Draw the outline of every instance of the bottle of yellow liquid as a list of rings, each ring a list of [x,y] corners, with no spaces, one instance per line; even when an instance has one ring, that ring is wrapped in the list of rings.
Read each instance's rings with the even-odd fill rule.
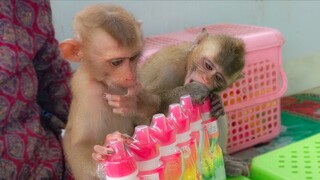
[[[224,165],[223,154],[220,146],[217,142],[219,134],[218,128],[218,124],[217,120],[211,117],[210,112],[211,104],[210,106],[210,101],[208,98],[201,107],[201,114],[203,122],[202,123],[204,131],[204,147],[201,153],[200,160],[201,168],[201,176],[203,180],[225,180],[226,178],[225,169]]]

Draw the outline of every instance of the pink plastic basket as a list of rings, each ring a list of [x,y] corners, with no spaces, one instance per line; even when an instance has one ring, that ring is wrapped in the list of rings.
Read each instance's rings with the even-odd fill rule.
[[[278,135],[280,131],[280,98],[285,92],[287,88],[287,79],[282,67],[281,48],[284,42],[283,37],[279,31],[271,28],[243,25],[231,24],[219,24],[206,26],[206,28],[210,34],[214,34],[223,33],[244,39],[246,47],[246,63],[243,72],[245,77],[235,83],[221,94],[228,118],[229,129],[228,144],[228,151],[231,153],[247,148],[260,143],[269,141]],[[159,36],[148,37],[145,41],[145,52],[143,55],[142,62],[152,54],[161,48],[167,46],[193,40],[198,32],[204,27],[197,27],[195,28],[190,28],[180,32],[171,33]]]

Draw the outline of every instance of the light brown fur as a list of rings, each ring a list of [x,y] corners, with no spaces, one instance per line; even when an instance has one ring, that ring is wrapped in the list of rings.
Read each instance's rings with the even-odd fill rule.
[[[139,80],[143,85],[147,91],[158,95],[161,100],[160,113],[167,113],[168,106],[173,103],[179,103],[180,97],[189,93],[195,103],[202,103],[205,98],[211,97],[211,112],[212,116],[216,117],[220,116],[223,110],[223,106],[220,98],[218,94],[225,89],[242,76],[241,72],[244,66],[244,44],[242,40],[224,34],[209,36],[205,29],[197,37],[193,43],[184,43],[163,48],[147,59],[146,63],[139,69]],[[219,142],[225,154],[226,168],[228,175],[235,176],[248,173],[247,164],[234,158],[229,158],[226,151],[228,131],[227,122],[223,115],[219,120],[218,118],[220,135]],[[217,83],[216,71],[225,79],[224,83]],[[204,64],[207,61],[214,66],[214,70],[208,70]]]
[[[66,159],[75,179],[97,179],[97,164],[92,158],[92,154],[94,145],[103,145],[105,140],[106,135],[117,131],[132,135],[136,125],[145,124],[149,123],[148,117],[155,113],[159,103],[157,99],[141,90],[137,91],[136,71],[138,55],[142,48],[142,33],[140,29],[140,24],[135,20],[133,16],[120,7],[112,5],[93,5],[80,12],[75,19],[75,32],[78,38],[63,42],[60,47],[63,51],[66,58],[80,62],[79,67],[74,74],[71,83],[73,97],[71,105],[63,143]],[[114,112],[122,108],[129,111]],[[107,100],[103,98],[105,93],[109,94]]]

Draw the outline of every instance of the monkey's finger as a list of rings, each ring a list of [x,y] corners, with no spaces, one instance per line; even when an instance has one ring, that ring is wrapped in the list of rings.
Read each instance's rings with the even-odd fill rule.
[[[217,110],[219,111],[211,111],[211,115],[213,118],[217,118],[216,119],[225,114],[224,110],[222,109]]]
[[[231,162],[234,164],[231,166],[228,167],[230,168],[226,168],[226,170],[229,176],[238,176],[242,175],[247,176],[249,175],[249,170],[248,166],[244,164],[241,162]]]
[[[108,148],[103,146],[97,145],[95,145],[94,148],[94,152],[101,155],[102,156],[112,155],[113,154],[113,150],[112,148]]]
[[[138,91],[139,92],[142,88],[142,87],[141,83],[137,82],[134,86],[128,88],[128,90],[126,96],[136,95]]]
[[[211,97],[210,100],[211,105],[213,106],[217,105],[221,105],[222,107],[222,99],[219,97]]]
[[[216,111],[220,109],[223,109],[223,106],[221,104],[217,104],[213,105],[211,103],[211,110]]]
[[[239,176],[243,174],[243,166],[240,162],[236,161],[232,161],[229,160],[225,161],[225,167],[227,176],[236,177],[234,176]]]
[[[226,175],[232,177],[236,177],[242,175],[242,171],[241,168],[233,167],[227,167],[225,168],[226,170]]]
[[[132,143],[134,139],[130,136],[126,134],[121,134],[121,136],[125,141],[125,143],[130,144]]]
[[[108,104],[113,107],[116,108],[120,108],[122,103],[118,101],[108,101]]]
[[[216,98],[218,99],[210,99],[211,102],[210,102],[212,106],[214,106],[218,105],[222,106],[222,102],[220,98]]]
[[[95,161],[100,162],[101,162],[105,159],[103,158],[102,157],[100,154],[92,153],[92,157]]]
[[[122,115],[123,116],[130,114],[129,113],[129,111],[125,108],[114,108],[113,111],[113,113]]]
[[[96,153],[92,153],[92,157],[95,161],[100,162],[106,161],[104,160],[108,157],[107,156]]]
[[[224,156],[226,170],[229,174],[227,175],[232,176],[237,176],[241,175],[248,176],[249,174],[249,164],[245,161],[239,158],[233,156],[227,155]]]
[[[108,144],[109,141],[114,140],[122,141],[121,134],[119,131],[116,131],[110,134],[107,134],[106,138],[105,139],[105,144]]]
[[[110,134],[107,134],[106,139],[107,141],[114,137],[119,136],[122,134],[118,131],[116,131]]]
[[[107,99],[109,101],[115,101],[116,102],[121,100],[121,95],[116,95],[105,93],[104,95],[105,99]]]

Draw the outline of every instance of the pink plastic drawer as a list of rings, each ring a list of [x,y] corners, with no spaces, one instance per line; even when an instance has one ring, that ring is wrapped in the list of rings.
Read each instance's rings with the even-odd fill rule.
[[[219,24],[215,25],[210,25],[205,27],[210,34],[217,34],[222,33],[231,35],[243,39],[246,46],[246,63],[243,72],[245,77],[235,83],[221,94],[228,118],[229,129],[228,144],[228,151],[232,153],[259,143],[269,141],[278,135],[280,131],[280,110],[279,99],[284,94],[287,89],[287,79],[282,67],[281,47],[283,46],[284,40],[280,32],[275,29],[255,26],[231,24]],[[176,32],[163,35],[146,38],[145,51],[143,55],[142,62],[146,60],[149,56],[163,47],[188,41],[192,41],[196,35],[203,27],[188,28],[184,31]]]

